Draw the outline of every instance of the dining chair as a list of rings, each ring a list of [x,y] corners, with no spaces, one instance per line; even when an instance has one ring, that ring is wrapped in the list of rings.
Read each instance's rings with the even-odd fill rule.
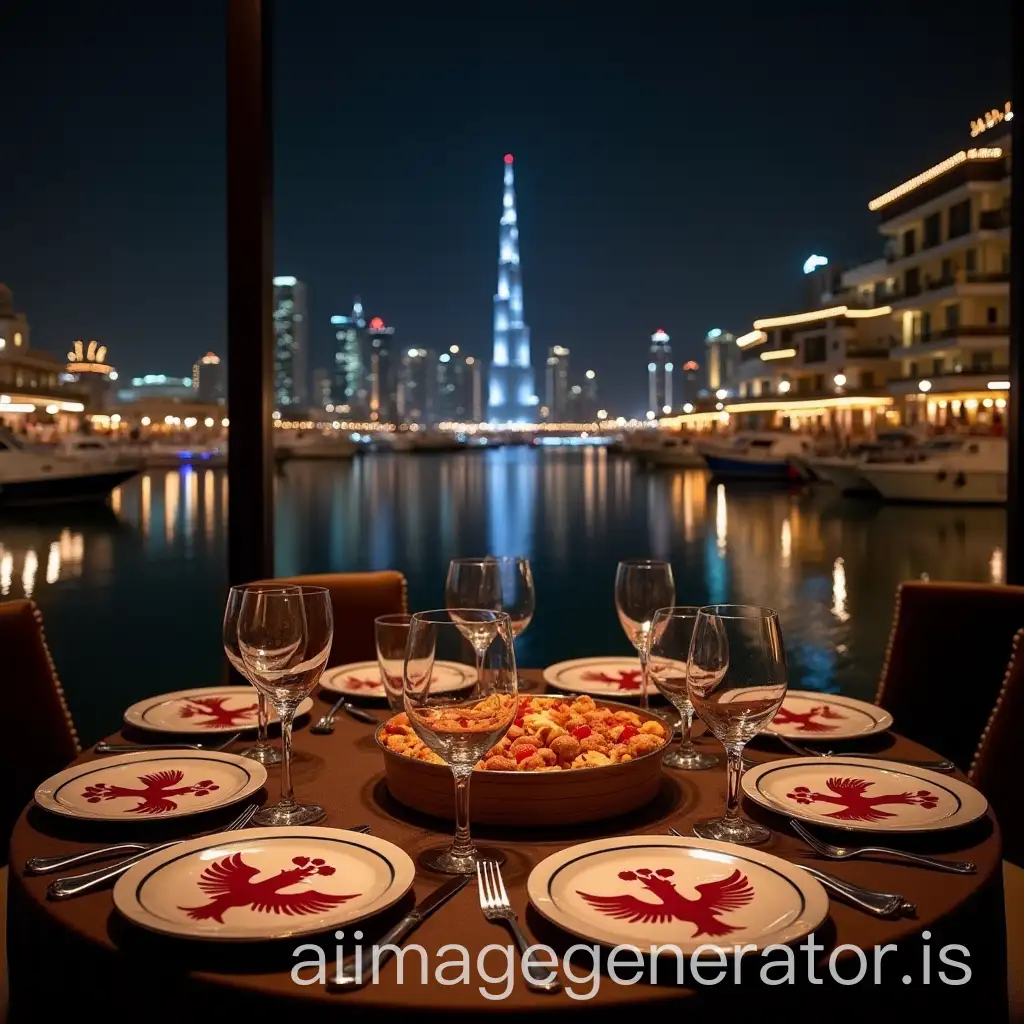
[[[391,570],[371,572],[335,573],[303,575],[259,581],[265,583],[285,583],[323,587],[330,592],[334,618],[334,636],[327,667],[363,660],[376,660],[374,620],[379,616],[407,611],[407,583],[403,573]]]
[[[1021,817],[1017,751],[1020,724],[1024,719],[1024,628],[1014,636],[1011,658],[1005,672],[1001,687],[979,742],[969,773],[970,781],[988,797],[1000,825],[1004,851],[1003,877],[1007,932],[1009,995],[1012,1020],[1024,1020],[1024,822]]]
[[[32,798],[36,786],[49,776],[62,769],[81,752],[78,737],[45,636],[42,615],[33,600],[18,599],[0,603],[0,650],[3,654],[5,711],[8,721],[22,726],[9,729],[2,750],[2,767],[5,784],[0,795],[0,834],[9,838],[18,815]],[[8,849],[5,841],[2,845],[0,864],[7,863]]]
[[[1024,625],[1024,587],[953,582],[907,581],[897,587],[895,611],[875,702],[890,711],[900,732],[953,760],[964,771],[971,765],[975,748],[999,692],[1015,635]]]

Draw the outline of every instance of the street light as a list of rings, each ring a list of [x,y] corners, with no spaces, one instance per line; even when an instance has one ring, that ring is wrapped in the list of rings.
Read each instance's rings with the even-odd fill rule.
[[[778,390],[780,394],[785,394],[789,392],[791,387],[791,382],[787,380],[783,380],[779,383]]]
[[[840,388],[847,384],[847,378],[845,374],[840,372],[834,376],[833,380],[835,385]]]
[[[691,414],[694,410],[694,406],[690,403],[685,403],[683,406],[683,414]]]
[[[597,417],[599,420],[603,420],[607,418],[607,410],[603,409],[599,409],[597,412]]]
[[[718,389],[716,392],[716,398],[720,400],[724,400],[728,395],[728,391],[725,389]]]
[[[596,376],[595,372],[591,369],[586,371],[585,375],[588,380],[593,380]]]
[[[655,418],[655,412],[652,410],[648,410],[646,414],[646,419],[649,421],[653,421]]]
[[[932,383],[928,380],[921,380],[918,385],[920,392],[926,393],[930,391],[932,387]]]
[[[672,410],[670,405],[666,404],[662,406],[662,412],[666,415],[670,414]]]

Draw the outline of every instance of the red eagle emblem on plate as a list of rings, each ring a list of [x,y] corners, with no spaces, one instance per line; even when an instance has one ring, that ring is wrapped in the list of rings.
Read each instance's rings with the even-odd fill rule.
[[[693,887],[701,895],[695,900],[686,898],[679,893],[671,880],[673,869],[663,868],[654,870],[643,868],[633,871],[620,871],[617,876],[624,881],[639,881],[645,889],[658,899],[656,903],[629,893],[620,895],[593,895],[577,891],[579,895],[601,913],[631,922],[660,923],[684,921],[695,925],[694,938],[704,935],[721,936],[739,930],[741,926],[727,924],[718,916],[743,908],[755,897],[747,878],[738,869],[724,879],[700,884]]]
[[[326,863],[323,858],[292,857],[293,868],[284,869],[260,881],[253,881],[262,872],[245,862],[240,852],[212,864],[204,870],[197,885],[210,899],[207,903],[193,907],[178,907],[194,920],[214,920],[223,925],[223,915],[230,909],[248,907],[255,911],[289,916],[321,913],[356,897],[358,893],[343,895],[324,893],[311,888],[288,894],[282,891],[312,877],[333,875],[336,869]]]
[[[796,787],[786,796],[799,804],[806,805],[821,802],[839,805],[839,809],[824,816],[841,820],[874,822],[897,816],[895,812],[880,810],[879,805],[915,805],[930,809],[937,805],[938,796],[926,790],[869,796],[866,791],[875,783],[851,778],[829,778],[826,783],[829,793],[815,792],[804,786]]]
[[[258,709],[258,703],[232,709],[223,706],[232,698],[228,696],[210,696],[187,699],[179,712],[179,716],[184,719],[205,717],[209,720],[196,723],[207,728],[231,727],[253,719]]]
[[[642,684],[642,669],[634,670],[621,670],[614,674],[590,670],[583,673],[581,679],[588,682],[599,682],[616,685],[619,690],[626,691],[639,690]]]
[[[796,712],[782,706],[771,721],[776,725],[785,725],[794,724],[799,732],[823,732],[835,730],[835,726],[814,721],[815,718],[828,719],[844,719],[848,716],[839,713],[828,705],[824,704],[813,707],[805,712]]]
[[[375,691],[383,688],[383,684],[378,680],[361,678],[353,676],[346,676],[344,681],[348,689],[353,690],[371,690]]]
[[[126,809],[130,813],[156,815],[176,810],[178,805],[173,798],[188,795],[203,797],[220,788],[210,780],[205,780],[186,786],[180,785],[184,778],[184,772],[177,770],[164,770],[139,777],[139,782],[143,784],[143,788],[132,788],[100,782],[88,785],[81,795],[91,804],[123,798],[137,798],[140,802],[135,806]]]

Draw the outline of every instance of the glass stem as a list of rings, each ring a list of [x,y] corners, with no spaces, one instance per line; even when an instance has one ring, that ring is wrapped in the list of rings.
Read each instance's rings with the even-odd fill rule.
[[[472,856],[474,849],[470,835],[469,808],[470,784],[473,771],[472,766],[452,768],[455,781],[455,799],[456,823],[454,839],[450,852],[457,857],[465,857]]]
[[[638,648],[638,653],[641,666],[641,708],[645,711],[649,710],[648,681],[648,652],[645,646]]]
[[[727,760],[727,793],[725,813],[725,819],[731,825],[738,824],[740,817],[739,809],[740,805],[739,797],[741,777],[743,772],[742,757],[742,745],[730,744],[726,746]]]
[[[281,722],[282,745],[281,788],[280,807],[295,807],[291,770],[292,748],[292,729],[294,713],[294,709],[283,710],[278,707],[277,712]]]
[[[692,727],[694,712],[692,704],[687,700],[684,705],[680,708],[680,730],[681,734],[679,746],[679,754],[688,755],[694,753],[694,749],[692,741]]]
[[[269,701],[262,691],[257,690],[258,704],[258,734],[256,747],[260,750],[265,749],[268,745]]]
[[[478,684],[482,683],[482,677],[484,657],[484,653],[474,647],[476,666],[477,682]]]

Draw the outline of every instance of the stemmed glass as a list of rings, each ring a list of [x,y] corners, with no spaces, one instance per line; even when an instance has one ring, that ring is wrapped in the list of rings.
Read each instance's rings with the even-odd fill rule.
[[[450,848],[428,852],[420,859],[426,868],[444,873],[459,874],[474,872],[479,859],[504,859],[500,851],[477,849],[470,838],[469,815],[470,782],[475,765],[502,738],[514,720],[518,709],[518,687],[511,622],[508,614],[498,611],[462,608],[420,612],[412,615],[404,673],[404,704],[410,723],[423,742],[450,766],[455,780],[455,837]],[[435,659],[467,663],[475,657],[480,667],[474,686],[468,690],[440,692],[430,686]],[[467,629],[472,629],[472,640],[467,635]]]
[[[291,773],[293,722],[298,706],[315,688],[326,665],[333,638],[333,615],[329,592],[324,588],[304,586],[290,589],[256,586],[245,589],[238,621],[238,645],[249,679],[268,697],[281,722],[283,753],[280,802],[255,814],[253,820],[262,825],[301,825],[316,822],[324,816],[324,808],[314,804],[300,805],[295,801]]]
[[[649,707],[648,684],[648,657],[650,632],[654,615],[658,609],[674,605],[675,589],[672,568],[667,562],[647,559],[621,561],[618,565],[615,582],[615,603],[620,622],[628,638],[636,649],[640,660],[642,672],[641,702],[645,710]]]
[[[459,558],[451,560],[445,586],[445,605],[450,612],[467,609],[501,611],[501,579],[495,559],[477,558]],[[463,623],[463,634],[472,645],[476,654],[477,678],[481,676],[484,654],[491,638],[489,627],[474,630],[471,623]],[[452,614],[452,621],[458,621],[457,615]]]
[[[534,583],[530,563],[527,558],[518,556],[503,556],[489,560],[497,563],[500,586],[500,609],[509,615],[513,636],[518,637],[526,630],[534,615],[536,604]]]
[[[412,619],[412,615],[407,613],[393,613],[380,616],[375,619],[375,636],[378,665],[389,706],[396,713],[404,710],[404,664]]]
[[[222,640],[226,656],[230,664],[246,681],[255,686],[243,662],[238,645],[238,620],[247,586],[237,586],[230,588],[225,608],[222,631]],[[258,731],[256,743],[240,752],[244,756],[257,761],[265,766],[278,765],[282,759],[280,751],[270,745],[268,739],[269,703],[265,694],[256,686],[257,703]],[[296,586],[282,585],[277,589],[284,591],[298,591]]]
[[[687,770],[708,769],[719,762],[716,756],[698,751],[693,745],[691,734],[694,710],[687,691],[687,672],[690,646],[699,610],[696,606],[674,606],[659,609],[653,618],[650,636],[648,669],[650,678],[662,695],[673,704],[680,716],[681,737],[678,749],[665,752],[662,759],[666,766]]]
[[[781,630],[776,613],[770,608],[740,605],[715,605],[702,608],[697,615],[688,660],[687,687],[693,708],[724,746],[727,754],[727,799],[724,817],[697,822],[692,831],[699,837],[749,845],[767,841],[771,835],[767,828],[739,817],[739,798],[743,746],[773,718],[783,703],[787,687],[787,665]]]

